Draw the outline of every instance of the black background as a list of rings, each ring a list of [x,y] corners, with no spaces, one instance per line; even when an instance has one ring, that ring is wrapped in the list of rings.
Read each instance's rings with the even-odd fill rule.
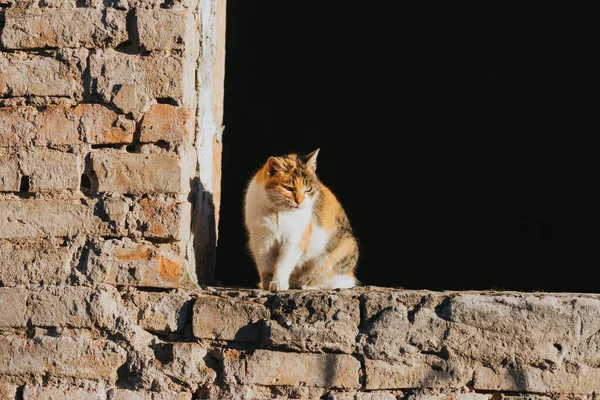
[[[259,277],[246,249],[242,205],[245,185],[268,156],[292,152],[306,153],[320,147],[318,174],[340,199],[360,240],[361,254],[357,275],[364,284],[419,289],[486,289],[600,292],[600,282],[591,278],[600,266],[600,246],[597,217],[598,151],[592,140],[599,132],[599,80],[597,10],[566,2],[522,2],[334,1],[309,2],[228,0],[222,203],[216,277],[224,285],[254,287]]]

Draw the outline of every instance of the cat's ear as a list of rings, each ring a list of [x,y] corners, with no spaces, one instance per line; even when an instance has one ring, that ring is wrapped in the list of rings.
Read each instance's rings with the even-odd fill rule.
[[[312,152],[302,157],[303,161],[304,161],[308,168],[314,172],[316,171],[317,163],[317,158],[320,149],[318,148]]]
[[[283,166],[280,159],[276,157],[271,156],[267,161],[267,172],[270,176],[277,172],[281,170],[282,170]]]

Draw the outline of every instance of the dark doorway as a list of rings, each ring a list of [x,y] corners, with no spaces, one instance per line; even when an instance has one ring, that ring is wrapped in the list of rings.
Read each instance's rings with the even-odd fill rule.
[[[243,192],[247,181],[268,156],[291,152],[305,153],[320,147],[318,174],[340,199],[360,240],[362,253],[357,274],[364,284],[415,289],[487,289],[600,292],[600,287],[587,276],[600,266],[599,226],[597,218],[598,152],[589,139],[598,134],[599,65],[595,55],[599,34],[593,11],[572,3],[474,2],[417,2],[395,1],[369,2],[305,2],[228,0],[222,201],[216,278],[224,285],[254,287],[259,278],[246,250],[242,213]]]

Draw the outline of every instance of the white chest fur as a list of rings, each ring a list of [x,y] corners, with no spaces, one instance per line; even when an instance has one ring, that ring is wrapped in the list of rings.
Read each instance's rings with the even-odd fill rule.
[[[298,209],[274,209],[263,186],[253,179],[248,188],[245,200],[245,220],[249,235],[249,245],[259,269],[268,271],[272,269],[277,260],[288,254],[295,255],[294,266],[302,263],[318,256],[322,253],[330,236],[312,220],[310,236],[306,237],[307,228],[313,218],[312,203],[314,199],[307,199],[308,204]]]

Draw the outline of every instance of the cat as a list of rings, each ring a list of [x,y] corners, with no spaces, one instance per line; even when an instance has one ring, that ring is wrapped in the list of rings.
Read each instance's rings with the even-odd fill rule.
[[[340,203],[330,189],[320,182],[316,174],[318,149],[306,155],[291,154],[269,158],[251,179],[246,189],[244,207],[245,224],[248,237],[248,246],[260,276],[259,288],[274,291],[292,289],[322,289],[351,288],[358,284],[355,274],[359,253],[359,247],[346,214]]]

